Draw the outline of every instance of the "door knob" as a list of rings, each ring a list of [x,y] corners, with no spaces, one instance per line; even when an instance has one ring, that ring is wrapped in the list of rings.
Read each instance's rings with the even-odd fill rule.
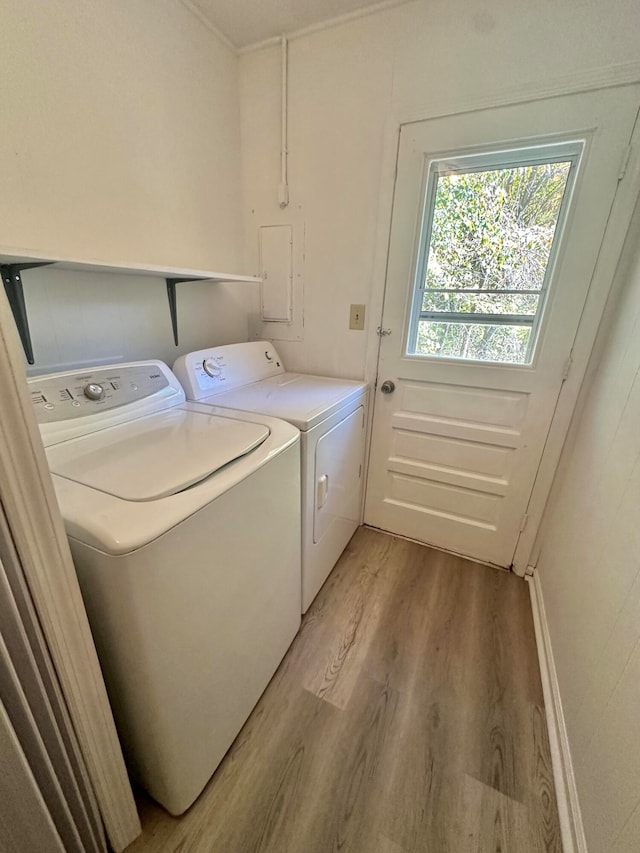
[[[383,394],[391,394],[395,389],[395,383],[390,380],[385,380],[381,385],[380,389]]]

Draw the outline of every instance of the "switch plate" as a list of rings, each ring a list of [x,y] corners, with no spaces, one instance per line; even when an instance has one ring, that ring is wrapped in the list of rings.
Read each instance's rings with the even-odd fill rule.
[[[364,330],[365,314],[365,304],[351,304],[350,309],[349,329],[354,330]]]

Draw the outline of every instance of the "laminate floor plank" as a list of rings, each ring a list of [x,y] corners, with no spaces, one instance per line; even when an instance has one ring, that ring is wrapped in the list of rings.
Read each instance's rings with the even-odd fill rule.
[[[371,811],[371,803],[380,801],[386,782],[382,760],[387,747],[387,743],[397,724],[395,717],[398,695],[392,688],[361,676],[340,730],[336,732],[334,760],[327,768],[329,772],[321,784],[325,795],[314,804],[312,821],[308,838],[313,840],[313,850],[322,853],[337,851],[341,853],[357,853],[362,850],[375,850],[381,827],[380,812]],[[303,845],[298,850],[307,849]],[[279,849],[274,846],[273,853]]]
[[[526,583],[515,576],[363,527],[356,534],[303,621],[300,632],[261,699],[201,797],[181,819],[172,818],[142,794],[138,798],[144,832],[127,853],[475,853],[558,853],[562,850],[532,619]]]
[[[553,853],[562,853],[562,847],[550,754],[550,749],[544,707],[537,705],[531,706],[530,728],[534,748],[526,754],[529,762],[530,781],[526,801],[529,819],[529,836],[533,842],[530,849],[537,851],[553,851]]]
[[[477,593],[482,587],[473,576],[467,575],[457,559],[442,554],[434,554],[428,572],[434,593],[433,606],[413,649],[413,655],[420,664],[405,691],[400,691],[402,699],[399,717],[402,721],[395,734],[394,748],[389,758],[389,772],[394,784],[383,801],[387,817],[386,834],[409,851],[454,851],[458,849],[459,831],[456,827],[460,783],[467,771],[468,757],[478,739],[476,702],[478,693],[469,696],[470,674],[475,673],[478,649],[475,623],[481,620],[482,612]]]
[[[388,542],[386,538],[372,544],[365,560],[356,549],[348,549],[327,586],[320,592],[316,617],[312,612],[310,623],[315,638],[309,645],[303,666],[305,674],[303,681],[305,687],[319,697],[343,709],[348,702],[368,654],[369,645],[376,635],[380,620],[388,610],[388,599],[393,590],[394,573],[385,568],[390,562],[394,562],[410,543],[404,542],[394,549],[394,541]],[[393,560],[388,559],[393,551]]]
[[[480,598],[482,604],[483,618],[479,633],[474,690],[479,700],[476,705],[478,735],[485,731],[486,737],[476,737],[473,763],[467,770],[480,781],[512,799],[523,802],[527,781],[527,765],[520,760],[526,748],[523,739],[527,737],[526,725],[528,706],[523,676],[517,671],[521,650],[517,641],[508,629],[511,614],[509,588],[514,586],[496,575],[483,587]],[[519,586],[522,582],[513,576],[511,579]]]
[[[474,853],[510,853],[510,851],[527,851],[535,849],[531,844],[528,833],[529,827],[526,807],[501,793],[494,788],[486,785],[470,777],[466,777],[462,787],[458,810],[462,824],[459,833],[461,845],[458,849]]]

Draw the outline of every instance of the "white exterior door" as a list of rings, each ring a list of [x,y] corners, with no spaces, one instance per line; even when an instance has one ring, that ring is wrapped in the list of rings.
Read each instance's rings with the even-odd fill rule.
[[[639,87],[628,87],[476,112],[406,125],[402,127],[391,231],[365,517],[368,524],[483,561],[510,566],[560,391],[618,182],[621,162],[632,132],[639,104]]]

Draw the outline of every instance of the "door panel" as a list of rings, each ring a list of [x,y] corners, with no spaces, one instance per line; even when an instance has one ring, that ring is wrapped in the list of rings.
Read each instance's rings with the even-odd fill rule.
[[[585,301],[617,185],[620,162],[631,136],[639,102],[639,86],[620,88],[404,125],[401,134],[382,325],[392,333],[381,338],[365,521],[374,526],[505,567],[511,563]],[[442,303],[448,319],[453,316],[447,303],[437,302],[443,292],[458,311],[460,300],[476,312],[473,300],[484,300],[480,305],[498,304],[504,297],[488,294],[472,275],[477,258],[471,252],[465,260],[465,238],[480,243],[496,239],[496,231],[474,232],[467,185],[483,183],[464,179],[502,163],[557,162],[570,159],[554,152],[572,151],[570,171],[551,250],[547,241],[548,270],[528,281],[520,268],[515,288],[524,288],[544,310],[535,317],[515,317],[514,323],[529,324],[531,345],[516,364],[417,354],[416,332],[421,310],[430,322]],[[451,284],[437,263],[434,276],[444,278],[446,287],[427,292],[433,263],[432,246],[436,174],[461,176],[462,189],[450,204],[448,216],[459,217],[465,228],[454,249],[460,270],[460,284]],[[512,253],[498,253],[508,275],[535,240],[536,220]],[[493,320],[484,313],[475,323],[471,314],[461,321],[479,329]],[[396,384],[394,393],[381,394],[380,385],[389,378]],[[520,290],[505,290],[514,295],[517,310]]]
[[[376,400],[376,429],[384,418],[388,420],[389,447],[384,505],[395,532],[451,550],[475,555],[488,552],[500,529],[519,523],[518,511],[506,498],[512,490],[513,474],[523,453],[522,429],[527,420],[530,394],[497,388],[475,388],[443,383],[420,382],[400,376],[395,393]]]

